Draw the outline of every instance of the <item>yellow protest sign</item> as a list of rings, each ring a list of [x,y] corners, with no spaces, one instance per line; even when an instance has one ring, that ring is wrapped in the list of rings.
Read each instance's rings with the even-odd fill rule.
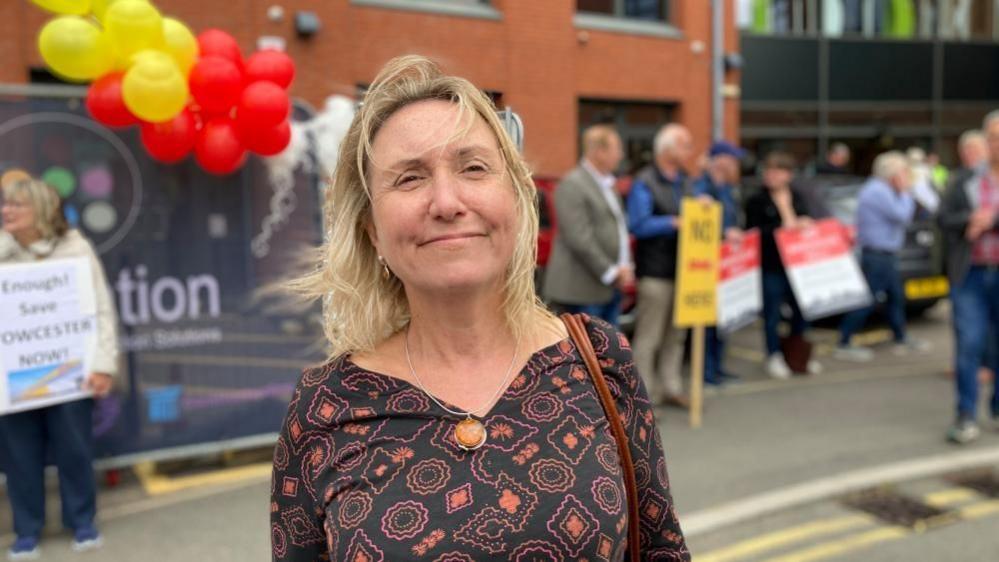
[[[715,325],[717,318],[716,286],[718,282],[720,263],[721,225],[721,207],[719,203],[687,198],[682,202],[679,235],[679,247],[677,267],[677,285],[674,312],[674,325],[683,327]]]

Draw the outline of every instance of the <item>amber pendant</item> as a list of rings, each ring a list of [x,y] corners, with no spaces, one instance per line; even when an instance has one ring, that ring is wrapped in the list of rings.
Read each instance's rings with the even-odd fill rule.
[[[454,437],[457,444],[461,449],[468,451],[472,451],[481,447],[486,441],[487,434],[484,425],[479,421],[469,417],[457,423],[454,432]]]

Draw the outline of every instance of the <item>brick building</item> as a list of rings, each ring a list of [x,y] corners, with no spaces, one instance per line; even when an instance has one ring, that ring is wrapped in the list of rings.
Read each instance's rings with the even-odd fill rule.
[[[499,104],[515,108],[526,124],[526,155],[539,175],[560,175],[576,162],[579,129],[598,120],[615,122],[623,131],[629,154],[629,167],[637,166],[649,157],[652,136],[658,125],[669,118],[691,127],[699,149],[708,145],[711,128],[711,2],[705,0],[229,0],[223,2],[199,0],[153,0],[163,13],[181,19],[196,31],[218,26],[236,36],[246,53],[254,50],[262,37],[281,37],[299,67],[292,94],[318,106],[330,94],[355,95],[390,57],[406,53],[421,53],[442,62],[446,70],[466,77],[496,96]],[[35,46],[36,34],[48,16],[25,0],[0,1],[0,51],[6,56],[0,71],[1,83],[24,83],[38,77],[42,62]],[[734,139],[739,129],[737,99],[725,101],[725,134]],[[731,0],[726,11],[726,52],[738,50]],[[315,16],[321,27],[311,36],[300,35],[297,18],[305,12]],[[737,85],[739,77],[732,71],[725,80]]]

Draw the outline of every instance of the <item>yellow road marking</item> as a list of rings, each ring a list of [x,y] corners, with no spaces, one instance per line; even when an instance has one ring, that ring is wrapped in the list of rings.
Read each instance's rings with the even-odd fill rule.
[[[900,539],[910,535],[910,531],[899,527],[885,527],[822,543],[775,558],[768,559],[768,562],[812,562],[840,555],[876,544]]]
[[[999,513],[999,500],[989,500],[980,502],[964,507],[959,511],[960,515],[963,519],[978,519],[995,513]]]
[[[852,337],[852,341],[855,345],[870,346],[886,342],[892,339],[893,337],[892,333],[888,330],[884,329],[878,329],[856,334]]]
[[[867,515],[859,514],[818,520],[751,538],[732,545],[717,549],[696,557],[698,562],[730,562],[744,559],[783,547],[817,538],[876,524],[877,520]],[[927,494],[922,498],[926,503],[941,508],[953,506],[971,501],[979,497],[977,493],[967,488],[954,487]],[[999,500],[992,500],[969,505],[958,511],[961,519],[971,519],[980,518],[999,511]],[[822,545],[817,545],[798,552],[805,552],[810,556],[818,556],[811,550]],[[868,544],[869,538],[857,542],[853,548],[860,548]],[[846,537],[844,540],[849,541],[870,532]],[[888,529],[901,529],[907,533],[911,532],[901,528],[891,527]],[[816,560],[820,558],[805,558],[802,560]],[[796,561],[795,557],[783,562]],[[838,550],[828,556],[839,554]],[[840,544],[838,539],[832,544]]]
[[[156,474],[154,464],[150,462],[136,465],[134,470],[143,488],[149,496],[154,496],[173,493],[188,489],[212,485],[230,484],[241,481],[264,480],[270,477],[272,469],[272,462],[257,463],[244,466],[218,470],[206,473],[175,477]]]
[[[715,550],[696,557],[698,562],[725,562],[745,558],[785,546],[821,536],[833,534],[871,524],[872,518],[862,515],[855,515],[816,521],[795,526],[740,542],[734,545]]]
[[[979,496],[973,491],[966,488],[951,488],[931,493],[924,496],[925,503],[935,507],[947,507],[973,500]]]

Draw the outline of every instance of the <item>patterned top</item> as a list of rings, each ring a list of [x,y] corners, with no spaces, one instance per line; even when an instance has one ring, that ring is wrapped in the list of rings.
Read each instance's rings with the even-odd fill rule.
[[[273,560],[283,562],[320,560],[382,562],[419,559],[430,562],[519,561],[623,561],[627,544],[627,500],[615,441],[582,357],[569,339],[535,352],[484,421],[489,438],[482,448],[465,453],[452,441],[456,419],[439,408],[419,389],[402,380],[360,368],[344,356],[302,374],[275,450],[271,508]],[[639,489],[642,560],[690,561],[690,557],[674,509],[662,446],[647,393],[634,367],[627,338],[599,319],[588,319],[588,330],[628,434]]]
[[[972,263],[978,265],[990,265],[999,264],[999,233],[994,228],[984,232],[974,244],[972,250]],[[999,188],[992,179],[991,174],[985,174],[980,185],[980,199],[979,208],[985,209],[989,208],[999,210]]]

